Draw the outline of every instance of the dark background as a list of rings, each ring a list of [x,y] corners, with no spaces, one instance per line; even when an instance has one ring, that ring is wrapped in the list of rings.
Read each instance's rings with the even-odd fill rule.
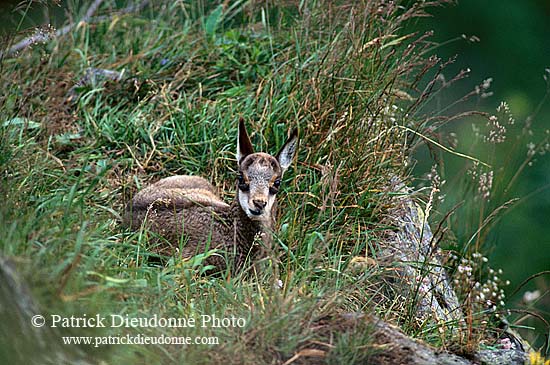
[[[546,68],[550,68],[550,1],[540,0],[521,1],[477,0],[462,0],[458,4],[436,9],[432,12],[434,16],[420,21],[416,26],[422,30],[433,29],[435,33],[433,39],[440,44],[458,38],[437,48],[433,52],[444,59],[456,56],[456,61],[444,71],[448,79],[461,69],[471,68],[470,77],[458,82],[446,91],[449,100],[454,100],[470,91],[485,79],[492,78],[492,97],[470,103],[469,107],[493,113],[502,100],[509,104],[516,121],[517,128],[512,132],[519,133],[529,115],[533,117],[533,141],[542,140],[546,130],[550,129],[550,99],[543,104],[538,112],[534,115],[546,92],[546,84],[543,78]],[[509,291],[529,276],[550,268],[550,155],[537,156],[532,166],[527,168],[511,194],[518,197],[529,197],[504,213],[500,222],[489,238],[490,264],[504,270],[503,277],[512,281]],[[511,162],[525,159],[525,155],[512,155],[510,149],[497,150],[496,160]],[[549,288],[550,278],[546,276],[532,282],[526,289]],[[464,136],[471,130],[471,122],[458,123],[449,128]],[[429,170],[430,161],[425,161],[427,154],[419,154],[419,163],[416,169],[420,172]],[[448,171],[458,173],[463,162],[449,157]],[[479,38],[479,42],[469,42],[461,38],[462,33],[468,38],[474,35]],[[448,191],[450,203],[461,200]],[[477,157],[484,160],[482,151]],[[519,300],[523,290],[514,299]]]

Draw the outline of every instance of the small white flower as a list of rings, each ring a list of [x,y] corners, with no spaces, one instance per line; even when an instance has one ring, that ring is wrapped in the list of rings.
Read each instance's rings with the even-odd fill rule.
[[[508,350],[512,348],[512,344],[509,338],[504,338],[499,340],[502,347],[504,349]]]
[[[536,291],[526,291],[523,296],[523,300],[527,303],[530,303],[536,300],[540,297],[541,294],[539,290],[534,290]]]

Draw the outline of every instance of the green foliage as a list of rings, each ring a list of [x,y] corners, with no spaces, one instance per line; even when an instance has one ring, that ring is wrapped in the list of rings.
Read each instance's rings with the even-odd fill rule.
[[[482,220],[496,208],[515,197],[520,199],[501,212],[484,231],[486,250],[492,251],[490,257],[493,264],[505,268],[504,276],[512,282],[511,288],[516,287],[528,276],[547,269],[550,258],[550,251],[540,249],[549,245],[547,221],[550,214],[550,194],[548,174],[550,161],[541,151],[548,138],[550,107],[548,100],[548,73],[550,47],[540,47],[550,30],[550,23],[546,20],[550,5],[547,1],[512,2],[506,7],[500,7],[498,2],[492,0],[484,2],[461,0],[454,6],[435,9],[433,18],[418,22],[418,29],[434,29],[434,40],[444,42],[445,46],[435,48],[432,52],[443,58],[454,58],[455,62],[446,69],[445,76],[449,79],[460,70],[469,69],[468,78],[448,89],[437,101],[440,105],[447,105],[449,100],[458,99],[471,90],[484,79],[491,77],[494,85],[483,97],[474,97],[467,103],[457,107],[461,110],[476,109],[496,116],[508,130],[506,142],[497,145],[484,143],[472,130],[472,119],[456,120],[444,129],[456,133],[460,148],[478,156],[485,156],[494,166],[493,194],[484,208],[485,215]],[[468,240],[480,224],[479,204],[470,198],[477,188],[472,179],[468,179],[472,189],[467,192],[468,199],[456,215],[461,218],[453,227],[460,239]],[[449,198],[441,210],[448,209],[463,199],[464,195],[454,182],[455,172],[473,168],[461,160],[447,159],[444,179],[453,184],[445,192]],[[514,126],[509,126],[496,110],[503,100],[508,104],[516,121]],[[545,292],[549,284],[548,278],[540,278],[537,283],[532,282],[524,289],[532,291],[538,289]],[[542,299],[537,306],[548,321],[548,302]],[[487,119],[479,118],[473,122],[483,135]],[[421,162],[426,159],[420,156],[417,171],[427,171],[430,166]],[[529,157],[527,146],[536,145],[537,152]],[[513,303],[522,304],[522,297],[509,298]],[[470,19],[466,25],[462,20],[466,18]]]
[[[83,346],[83,351],[115,363],[283,363],[295,356],[304,363],[312,353],[330,363],[365,363],[374,351],[368,327],[343,328],[335,321],[325,325],[325,331],[315,332],[318,324],[343,313],[371,311],[406,322],[412,319],[392,312],[393,303],[377,307],[373,298],[379,294],[380,269],[360,267],[358,273],[348,268],[355,257],[371,256],[385,228],[382,219],[391,203],[387,188],[392,175],[407,180],[409,147],[431,124],[422,109],[431,93],[425,85],[438,60],[425,58],[425,36],[406,32],[405,25],[428,10],[421,4],[366,1],[351,5],[320,1],[276,5],[262,2],[170,2],[166,0],[136,14],[112,15],[79,25],[66,36],[28,50],[18,57],[3,60],[0,85],[5,92],[0,98],[0,171],[1,175],[0,246],[3,254],[16,258],[49,313],[97,313],[168,317],[233,316],[246,318],[245,328],[145,328],[144,335],[219,337],[222,345],[213,347],[109,346],[107,353]],[[256,149],[273,151],[283,143],[288,129],[298,126],[301,140],[297,162],[286,175],[279,201],[282,205],[276,251],[244,272],[205,276],[204,253],[190,260],[160,257],[152,251],[146,232],[122,232],[119,213],[135,191],[153,180],[174,174],[195,174],[207,177],[229,197],[234,194],[235,140],[239,116],[247,120]],[[89,74],[89,69],[114,71],[116,78],[107,73]],[[115,2],[106,2],[102,9],[115,8]],[[107,328],[98,335],[116,334]]]

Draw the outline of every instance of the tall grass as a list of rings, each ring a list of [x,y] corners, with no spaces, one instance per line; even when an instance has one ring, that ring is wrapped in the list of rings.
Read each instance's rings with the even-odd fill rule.
[[[355,257],[375,257],[380,241],[383,218],[393,201],[387,189],[391,176],[408,180],[410,150],[420,135],[429,135],[432,120],[422,108],[429,100],[442,62],[429,54],[428,34],[407,33],[407,24],[440,3],[366,1],[337,3],[325,1],[271,3],[252,1],[220,2],[162,2],[154,2],[137,14],[103,16],[84,23],[65,36],[3,60],[0,141],[1,190],[2,194],[0,244],[2,253],[13,258],[32,285],[45,313],[94,313],[168,317],[194,317],[205,314],[246,318],[245,328],[139,329],[140,333],[220,337],[219,346],[106,346],[100,349],[80,346],[93,357],[116,363],[270,363],[299,362],[364,363],[375,351],[368,326],[344,327],[330,319],[344,312],[375,312],[386,318],[404,318],[389,305],[377,305],[379,269],[375,266],[355,270],[350,264]],[[301,138],[299,156],[285,179],[279,199],[282,206],[274,253],[246,272],[212,277],[201,274],[200,260],[169,258],[166,265],[159,265],[156,255],[148,249],[147,234],[122,232],[119,213],[135,191],[150,182],[173,174],[198,174],[209,178],[228,200],[234,195],[237,121],[241,116],[249,123],[253,144],[260,150],[273,151],[283,143],[288,129],[298,127]],[[82,79],[90,67],[123,73],[119,81],[97,77]],[[85,331],[97,335],[117,334],[111,329]],[[103,15],[116,8],[114,1],[102,5]],[[75,3],[74,15],[84,11]],[[68,329],[59,333],[81,333]]]

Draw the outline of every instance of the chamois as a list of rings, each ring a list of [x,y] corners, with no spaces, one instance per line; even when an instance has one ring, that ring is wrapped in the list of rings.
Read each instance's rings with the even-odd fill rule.
[[[215,266],[219,271],[226,267],[226,258],[231,258],[236,268],[241,267],[247,257],[256,258],[262,250],[254,241],[259,238],[268,246],[271,241],[271,235],[274,228],[277,208],[276,195],[279,190],[283,174],[292,163],[298,143],[297,130],[293,130],[288,140],[275,156],[265,153],[254,151],[243,120],[241,119],[238,130],[237,150],[238,178],[236,196],[230,204],[225,203],[217,194],[213,185],[203,178],[195,176],[181,175],[164,178],[138,192],[126,208],[124,221],[126,225],[135,230],[145,227],[159,237],[157,251],[164,254],[173,254],[180,249],[182,258],[188,258],[212,249],[217,249],[216,253],[207,257],[204,264]]]

